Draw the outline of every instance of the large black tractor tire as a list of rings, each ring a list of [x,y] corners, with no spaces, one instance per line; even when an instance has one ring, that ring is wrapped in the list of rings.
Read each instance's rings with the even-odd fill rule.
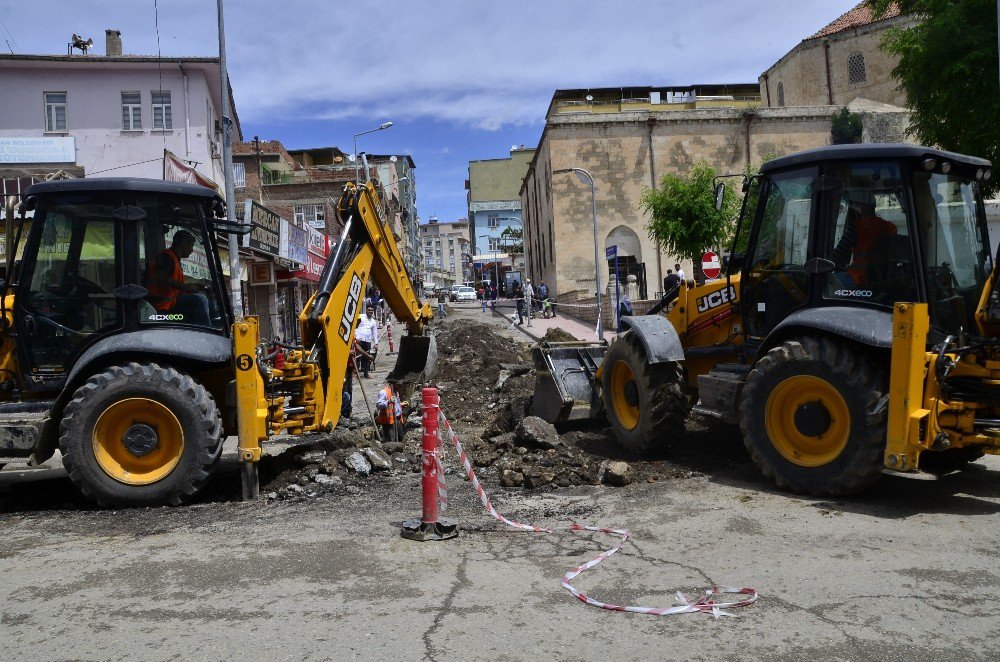
[[[72,481],[84,495],[104,506],[129,506],[178,505],[191,499],[209,482],[219,458],[223,442],[221,417],[212,396],[196,381],[172,368],[151,364],[129,363],[111,367],[92,377],[76,390],[64,413],[60,429],[60,446],[64,465]]]
[[[625,449],[634,452],[647,451],[673,436],[683,434],[686,416],[689,409],[688,400],[684,392],[684,372],[679,362],[669,362],[650,365],[640,342],[631,332],[618,337],[610,346],[602,362],[602,402],[616,441]]]
[[[858,492],[873,484],[881,475],[887,430],[887,383],[883,372],[861,353],[844,343],[826,338],[805,337],[787,341],[771,350],[759,361],[749,375],[742,395],[740,421],[744,442],[758,468],[780,487],[811,495],[837,496]]]

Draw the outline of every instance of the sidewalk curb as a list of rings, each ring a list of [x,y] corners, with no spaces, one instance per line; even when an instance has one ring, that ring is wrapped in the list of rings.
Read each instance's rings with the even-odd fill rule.
[[[541,342],[541,337],[531,333],[526,326],[511,322],[509,326],[521,332],[529,338],[536,342]],[[506,315],[500,312],[495,308],[491,308],[492,315],[507,321],[508,319]]]

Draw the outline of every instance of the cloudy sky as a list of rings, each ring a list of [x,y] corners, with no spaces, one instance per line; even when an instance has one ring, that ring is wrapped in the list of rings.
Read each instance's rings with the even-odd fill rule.
[[[383,0],[379,2],[344,2],[340,0],[227,0],[225,22],[230,77],[245,138],[279,139],[289,148],[337,145],[350,153],[354,134],[392,119],[395,127],[359,138],[363,152],[410,154],[416,163],[418,208],[423,221],[433,213],[444,221],[466,216],[464,183],[469,160],[507,157],[511,145],[535,145],[542,132],[545,112],[554,89],[751,82],[794,45],[855,5],[860,0],[709,0],[701,3],[676,0],[503,0]],[[57,0],[0,0],[0,48],[12,53],[63,54],[72,32],[94,38],[94,54],[104,54],[104,28],[121,29],[125,53],[172,56],[210,56],[218,53],[215,2],[206,0]]]

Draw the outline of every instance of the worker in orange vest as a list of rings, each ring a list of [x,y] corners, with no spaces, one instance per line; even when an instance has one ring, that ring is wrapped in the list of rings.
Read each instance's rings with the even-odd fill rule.
[[[193,280],[188,282],[182,269],[181,260],[190,256],[193,252],[196,241],[194,234],[182,229],[174,233],[170,247],[157,254],[147,265],[146,284],[150,303],[158,313],[168,314],[173,318],[169,321],[178,321],[193,324],[208,325],[210,319],[208,299],[204,292],[206,285],[203,281]]]
[[[842,236],[833,252],[834,261],[838,269],[846,269],[854,286],[867,286],[870,280],[869,269],[873,261],[878,240],[895,235],[899,232],[895,224],[882,218],[876,213],[874,201],[870,192],[865,190],[853,190],[848,192],[846,221]]]
[[[394,379],[390,379],[384,389],[379,392],[376,403],[376,419],[381,428],[382,435],[385,441],[393,442],[398,440],[397,428],[402,414],[402,407],[399,395],[399,382]]]

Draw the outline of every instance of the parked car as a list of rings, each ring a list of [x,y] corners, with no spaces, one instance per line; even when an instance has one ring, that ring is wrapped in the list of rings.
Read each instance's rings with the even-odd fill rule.
[[[477,297],[475,288],[466,286],[460,286],[454,294],[455,301],[476,301]]]
[[[449,291],[449,300],[453,302],[457,301],[457,294],[459,289],[463,287],[462,285],[452,285]]]

